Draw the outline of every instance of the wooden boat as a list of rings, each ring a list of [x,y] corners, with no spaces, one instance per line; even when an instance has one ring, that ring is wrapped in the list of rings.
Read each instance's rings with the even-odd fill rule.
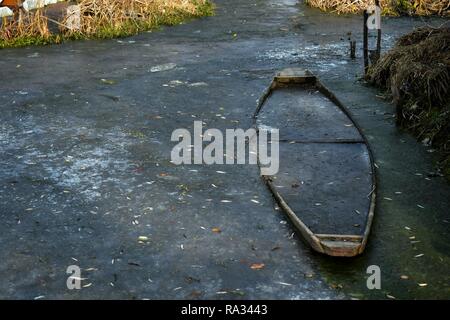
[[[314,250],[332,256],[352,257],[362,253],[367,242],[374,214],[376,195],[376,180],[373,156],[366,138],[348,111],[330,91],[310,72],[302,69],[290,68],[278,73],[259,102],[254,117],[257,130],[270,127],[279,129],[280,141],[279,145],[280,159],[280,169],[276,175],[263,177],[274,196],[291,221]]]

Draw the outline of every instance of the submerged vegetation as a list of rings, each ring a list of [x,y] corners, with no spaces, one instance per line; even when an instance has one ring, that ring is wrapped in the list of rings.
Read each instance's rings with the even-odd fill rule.
[[[425,144],[437,149],[442,153],[441,166],[446,177],[450,179],[450,27],[433,28],[423,27],[405,35],[398,40],[395,46],[374,65],[369,70],[367,78],[371,83],[388,90],[396,105],[397,111],[397,123],[411,132]]]
[[[20,12],[13,18],[3,18],[0,30],[0,48],[24,46],[34,44],[46,44],[59,43],[66,39],[85,39],[123,37],[133,35],[141,31],[149,30],[164,25],[176,25],[187,19],[204,16],[213,15],[213,4],[208,0],[130,0],[126,1],[120,0],[78,0],[73,3],[78,5],[80,13],[79,28],[70,28],[68,21],[71,17],[66,13],[56,21],[47,17],[46,9],[39,9],[29,12]],[[56,32],[50,30],[49,23],[57,26]]]
[[[383,14],[388,15],[418,15],[422,16],[431,15],[449,15],[450,5],[450,0],[380,0],[380,4]],[[370,5],[374,4],[375,0],[305,0],[310,6],[318,8],[324,11],[330,11],[338,13],[360,13]]]

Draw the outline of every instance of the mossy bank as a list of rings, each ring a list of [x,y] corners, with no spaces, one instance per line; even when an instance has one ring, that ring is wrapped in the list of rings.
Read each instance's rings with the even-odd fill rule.
[[[369,82],[387,90],[389,96],[393,98],[396,108],[396,116],[397,124],[411,132],[423,143],[431,147],[429,151],[437,151],[439,164],[437,174],[443,174],[450,180],[450,37],[450,27],[437,28],[423,27],[401,37],[393,48],[374,65],[369,70],[367,78]]]
[[[39,9],[28,12],[21,12],[14,17],[3,18],[0,30],[0,48],[17,47],[32,45],[43,45],[60,43],[66,40],[89,39],[104,39],[131,36],[143,31],[152,30],[164,25],[176,25],[190,19],[214,15],[214,4],[208,0],[171,0],[167,1],[157,0],[131,0],[127,1],[117,0],[79,0],[66,3],[78,5],[80,10],[79,27],[75,28],[69,28],[70,15],[63,11],[59,12],[56,19],[50,18],[46,8]]]

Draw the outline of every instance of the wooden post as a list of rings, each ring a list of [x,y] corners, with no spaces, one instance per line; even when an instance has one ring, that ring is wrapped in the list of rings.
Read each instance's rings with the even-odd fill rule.
[[[378,26],[377,33],[377,38],[376,55],[376,59],[378,60],[380,58],[381,54],[381,26]],[[379,2],[379,0],[375,0],[375,3],[377,7],[380,7]]]
[[[368,18],[368,14],[366,10],[364,10],[363,17],[364,24],[363,31],[363,46],[364,66],[364,73],[367,74],[367,72],[369,65],[368,43],[368,29],[367,24]]]
[[[357,41],[349,39],[351,40],[349,40],[350,46],[350,57],[351,59],[355,59],[356,57],[356,42]]]

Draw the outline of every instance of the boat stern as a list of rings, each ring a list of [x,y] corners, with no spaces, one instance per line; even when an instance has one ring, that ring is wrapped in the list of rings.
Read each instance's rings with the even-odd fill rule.
[[[274,81],[279,84],[295,84],[312,83],[316,83],[316,76],[306,69],[298,68],[287,68],[275,74]]]
[[[364,249],[363,240],[363,236],[351,235],[346,236],[344,235],[316,235],[317,238],[320,244],[321,250],[324,253],[331,256],[340,257],[353,257],[360,254]]]

